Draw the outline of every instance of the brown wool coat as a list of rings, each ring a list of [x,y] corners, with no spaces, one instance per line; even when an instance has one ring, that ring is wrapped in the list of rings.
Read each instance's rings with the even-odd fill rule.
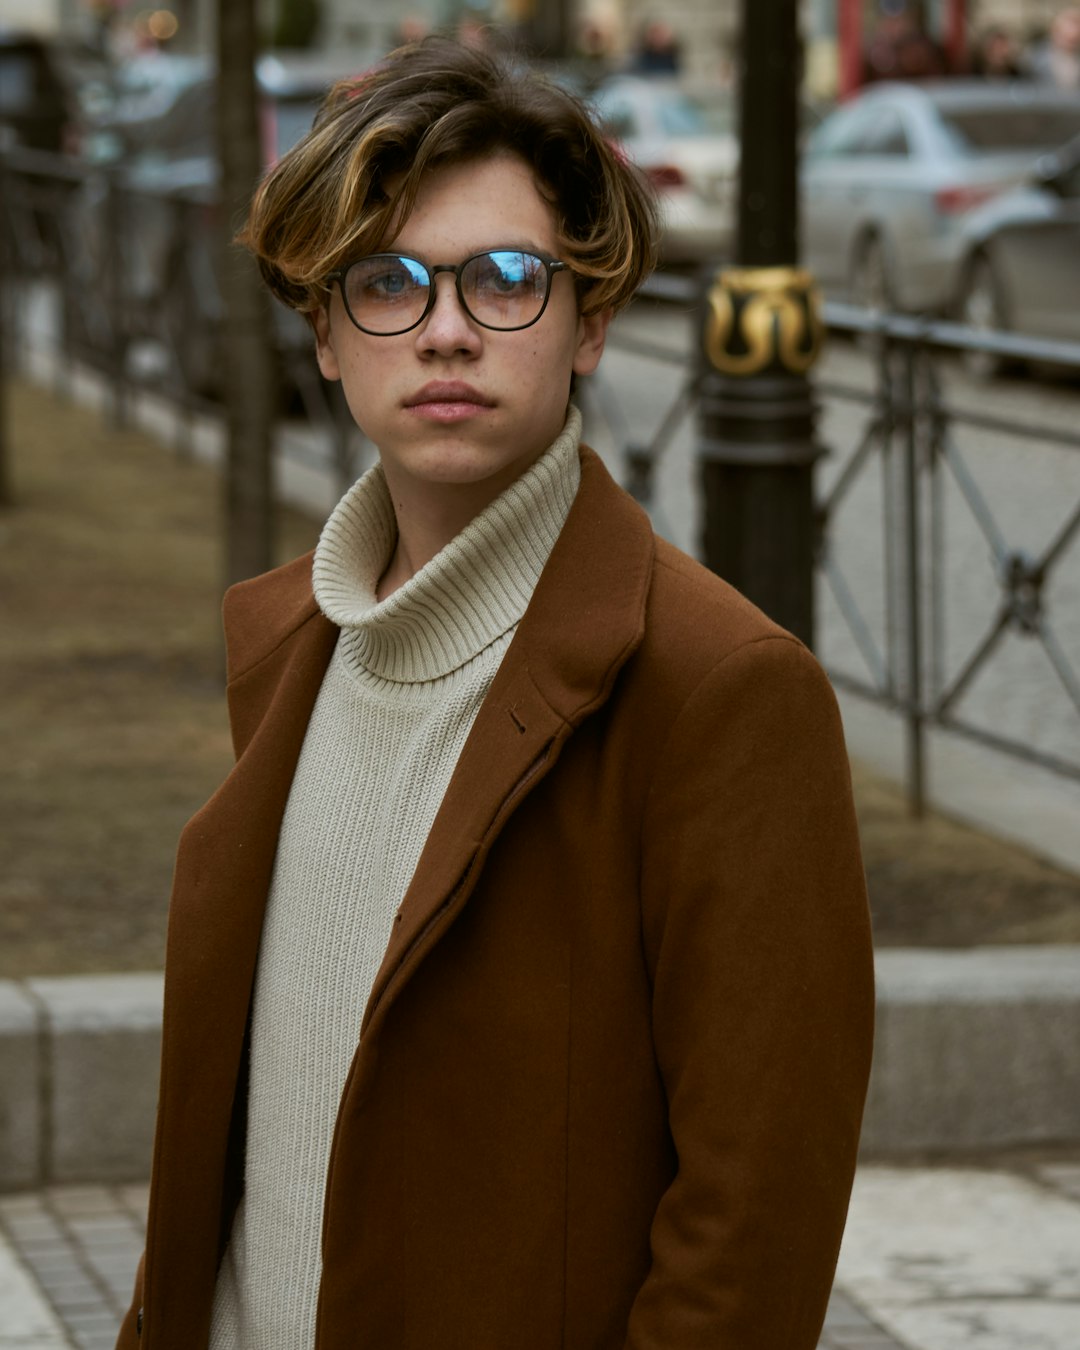
[[[814,658],[720,580],[653,535],[647,519],[586,449],[580,494],[469,737],[400,910],[364,1019],[335,1130],[324,1222],[318,1350],[814,1350],[828,1295],[851,1183],[871,1049],[872,969],[868,915],[844,748],[834,697]],[[181,838],[169,929],[161,1090],[145,1261],[119,1342],[123,1350],[201,1350],[207,1339],[215,1273],[240,1183],[245,1032],[262,917],[280,819],[310,712],[338,633],[313,602],[308,557],[231,591],[225,607],[236,768]]]

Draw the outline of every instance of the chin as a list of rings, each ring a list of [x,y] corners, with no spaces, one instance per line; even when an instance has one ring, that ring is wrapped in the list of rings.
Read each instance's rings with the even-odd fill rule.
[[[510,458],[471,445],[444,447],[426,453],[410,466],[413,475],[427,482],[451,485],[466,485],[483,483],[491,479],[505,479],[507,484],[521,475],[543,452],[547,446]]]

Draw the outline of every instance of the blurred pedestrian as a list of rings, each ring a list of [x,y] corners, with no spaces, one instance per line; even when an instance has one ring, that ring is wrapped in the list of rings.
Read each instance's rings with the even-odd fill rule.
[[[430,30],[430,24],[426,17],[418,14],[410,14],[401,18],[395,28],[392,43],[394,47],[406,45],[422,40]]]
[[[1048,36],[1031,49],[1029,61],[1032,73],[1036,79],[1062,89],[1080,89],[1080,7],[1068,7],[1058,12],[1052,20]]]
[[[454,35],[457,41],[466,47],[479,51],[493,51],[495,46],[495,32],[489,17],[480,11],[465,10],[459,16],[454,27]]]
[[[429,38],[332,91],[310,132],[261,182],[243,235],[276,297],[311,319],[318,362],[380,454],[330,515],[314,553],[229,591],[225,613],[235,770],[182,837],[170,913],[160,1099],[145,1254],[119,1347],[199,1350],[614,1350],[620,1346],[816,1350],[853,1179],[871,1049],[873,955],[850,780],[835,696],[813,656],[717,577],[666,542],[583,442],[572,385],[598,368],[612,314],[631,300],[656,259],[657,209],[645,182],[565,89],[456,42]]]
[[[1013,79],[1024,78],[1029,73],[1022,59],[1018,43],[1008,29],[999,25],[992,25],[983,30],[978,36],[971,55],[970,72],[972,76],[991,79]]]
[[[603,80],[614,68],[613,35],[609,25],[597,19],[587,18],[578,26],[572,66],[587,88],[592,88]]]
[[[889,0],[878,17],[866,47],[863,66],[863,83],[885,80],[920,80],[940,77],[949,73],[949,63],[943,48],[931,36],[927,30],[924,5],[917,3],[901,3],[896,0]]]
[[[681,68],[681,49],[674,31],[666,21],[648,18],[641,26],[638,41],[633,55],[631,68],[634,73],[645,75],[677,75]]]

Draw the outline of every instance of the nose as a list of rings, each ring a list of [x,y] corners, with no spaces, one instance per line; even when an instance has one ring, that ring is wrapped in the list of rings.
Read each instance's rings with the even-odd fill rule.
[[[454,275],[445,273],[435,275],[435,302],[427,317],[417,330],[417,348],[446,356],[458,353],[477,354],[482,346],[481,330],[464,309],[457,292]]]

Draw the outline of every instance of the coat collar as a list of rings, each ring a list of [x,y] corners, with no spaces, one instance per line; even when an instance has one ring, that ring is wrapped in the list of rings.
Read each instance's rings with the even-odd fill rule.
[[[492,688],[488,705],[525,672],[528,684],[560,719],[575,724],[606,696],[621,665],[640,642],[644,629],[645,602],[652,573],[654,540],[647,516],[613,480],[596,453],[581,446],[581,487]],[[231,708],[239,753],[268,713],[276,662],[292,647],[304,666],[312,658],[326,662],[327,635],[338,631],[322,618],[311,589],[311,553],[280,569],[232,588],[225,602]],[[257,691],[257,677],[260,668],[268,679],[265,690]],[[306,722],[311,708],[296,709]]]
[[[522,797],[550,770],[570,732],[608,696],[619,670],[642,640],[655,544],[647,515],[615,484],[596,453],[581,447],[581,483],[567,519],[459,759],[398,915],[366,1009],[365,1032],[471,892],[487,851]],[[302,738],[337,631],[322,617],[311,593],[310,556],[234,590],[227,601],[231,714],[238,753],[254,740],[274,767],[263,778],[247,856],[266,856],[266,878]],[[259,895],[259,915],[247,914],[256,944],[265,895]]]

